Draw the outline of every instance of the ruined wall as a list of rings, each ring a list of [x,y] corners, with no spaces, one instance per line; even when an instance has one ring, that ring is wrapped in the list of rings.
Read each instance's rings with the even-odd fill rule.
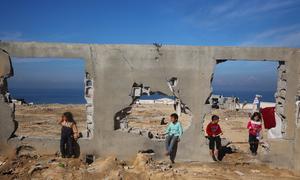
[[[116,154],[123,158],[131,158],[138,150],[147,149],[154,149],[157,158],[162,157],[164,152],[164,143],[151,140],[145,137],[123,132],[114,131],[114,114],[131,102],[130,92],[133,82],[142,82],[150,86],[153,91],[169,92],[166,80],[177,76],[181,100],[188,105],[193,114],[193,120],[190,128],[185,131],[178,149],[178,160],[185,161],[209,161],[208,150],[202,129],[205,114],[210,111],[210,105],[204,104],[211,93],[211,80],[217,60],[223,59],[274,60],[286,62],[286,90],[285,101],[283,105],[286,127],[286,134],[284,139],[271,141],[271,152],[262,158],[277,165],[299,168],[293,158],[296,152],[299,152],[299,134],[295,127],[295,116],[296,108],[295,104],[299,81],[299,49],[277,48],[262,48],[220,47],[162,46],[157,52],[157,47],[150,45],[105,45],[40,43],[30,42],[25,43],[9,42],[0,42],[0,48],[6,49],[12,57],[47,57],[70,58],[81,58],[86,60],[86,71],[89,75],[88,80],[92,80],[92,90],[87,90],[87,99],[90,104],[88,121],[92,122],[88,128],[92,134],[90,138],[80,139],[81,152],[99,155]],[[26,138],[22,140],[15,138],[8,140],[11,145],[29,144],[36,147],[40,151],[46,153],[52,153],[58,150],[58,140],[52,139]],[[1,113],[0,117],[1,127],[12,120]],[[0,111],[7,112],[9,107],[5,104],[0,104]]]
[[[0,143],[6,143],[7,140],[11,135],[15,129],[13,118],[14,118],[13,113],[14,109],[7,104],[7,96],[6,98],[7,92],[7,78],[8,78],[13,75],[13,69],[12,67],[10,58],[7,52],[6,52],[0,48],[0,108],[0,118],[1,122],[0,127]]]
[[[295,169],[296,169],[300,170],[300,78],[298,78],[297,88],[296,105],[295,103],[296,109],[295,118],[296,124],[295,128],[296,128],[295,134],[294,151],[295,156],[294,157],[294,163]],[[297,71],[298,69],[298,71],[296,75],[298,77],[300,77],[300,63],[298,63]]]

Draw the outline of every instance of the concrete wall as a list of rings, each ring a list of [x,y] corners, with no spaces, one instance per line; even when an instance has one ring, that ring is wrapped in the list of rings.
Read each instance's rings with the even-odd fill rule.
[[[80,139],[81,153],[93,153],[100,155],[114,154],[126,159],[133,157],[140,149],[153,149],[156,153],[157,158],[162,157],[164,152],[164,142],[153,141],[147,138],[127,133],[114,131],[114,116],[116,112],[125,107],[131,102],[130,94],[132,82],[142,82],[150,86],[153,91],[169,92],[166,80],[172,77],[178,77],[181,100],[190,107],[193,114],[193,120],[190,128],[186,130],[179,145],[177,160],[186,161],[210,161],[202,127],[205,114],[211,110],[205,103],[211,92],[211,80],[217,60],[230,59],[265,60],[285,61],[287,84],[284,108],[284,113],[286,124],[286,133],[284,139],[271,142],[271,152],[261,158],[280,166],[300,168],[299,164],[293,160],[295,153],[299,153],[299,144],[300,134],[295,125],[295,102],[300,69],[299,64],[300,50],[287,48],[261,48],[239,47],[217,47],[195,46],[163,46],[159,48],[152,45],[107,45],[85,44],[64,44],[28,42],[24,43],[18,42],[0,42],[0,48],[4,49],[13,57],[46,57],[69,58],[81,58],[86,60],[86,70],[93,80],[93,128],[94,132],[91,139]],[[58,140],[50,139],[26,138],[21,141],[15,138],[9,140],[10,144],[15,146],[25,144],[34,145],[39,152],[52,153],[58,150]],[[0,102],[0,128],[13,120],[7,115],[8,105]],[[6,138],[8,132],[0,131],[1,137]]]
[[[15,125],[13,119],[13,109],[5,102],[7,102],[6,95],[5,97],[7,90],[7,78],[11,77],[13,74],[13,70],[10,59],[8,53],[1,49],[0,50],[0,123],[1,121],[0,128],[0,143],[6,143],[7,139],[11,136],[15,129]]]

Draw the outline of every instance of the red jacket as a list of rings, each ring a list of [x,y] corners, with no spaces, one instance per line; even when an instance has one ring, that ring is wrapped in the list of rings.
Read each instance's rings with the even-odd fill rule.
[[[256,136],[257,136],[257,134],[261,131],[262,127],[262,123],[260,122],[258,122],[250,120],[248,123],[247,127],[249,130],[249,134]]]
[[[222,131],[219,125],[220,124],[216,124],[210,123],[207,125],[206,132],[208,136],[212,136],[214,135],[216,136],[222,133]]]

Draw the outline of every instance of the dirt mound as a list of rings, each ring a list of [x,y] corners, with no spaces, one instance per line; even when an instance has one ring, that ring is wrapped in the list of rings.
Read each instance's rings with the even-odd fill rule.
[[[241,154],[237,153],[232,155],[231,162],[208,163],[192,162],[178,163],[171,165],[166,161],[156,161],[148,154],[138,153],[136,157],[133,161],[123,161],[118,159],[114,156],[110,156],[105,158],[99,158],[93,163],[89,165],[78,159],[64,159],[54,156],[56,155],[46,156],[40,156],[20,155],[10,160],[6,157],[0,155],[0,179],[70,179],[124,179],[133,180],[148,179],[152,180],[177,179],[249,179],[249,177],[256,179],[300,179],[294,172],[284,169],[277,169],[271,168],[266,165],[262,164],[251,159],[245,154]]]

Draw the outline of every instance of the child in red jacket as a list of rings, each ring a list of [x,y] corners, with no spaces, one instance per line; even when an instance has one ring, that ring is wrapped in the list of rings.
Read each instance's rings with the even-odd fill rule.
[[[217,161],[217,156],[218,158],[219,151],[221,148],[221,140],[220,136],[222,133],[222,131],[218,123],[219,121],[219,117],[217,115],[213,115],[212,117],[212,121],[207,125],[206,132],[208,136],[209,141],[209,145],[210,153],[214,161]],[[215,148],[216,145],[216,150]]]
[[[249,130],[249,140],[250,150],[252,154],[253,155],[257,155],[257,151],[259,143],[260,133],[260,132],[262,129],[262,123],[261,114],[258,112],[254,112],[249,121],[247,127]]]

